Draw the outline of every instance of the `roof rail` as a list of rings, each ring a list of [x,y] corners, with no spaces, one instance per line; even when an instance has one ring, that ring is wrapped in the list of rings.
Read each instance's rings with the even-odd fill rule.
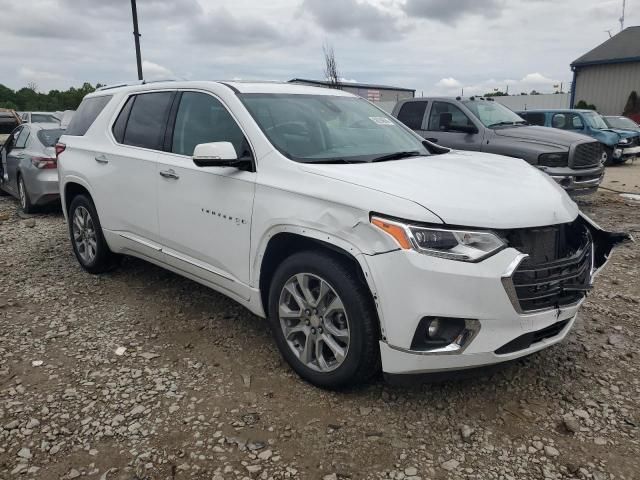
[[[162,82],[177,81],[174,79],[158,79],[154,80],[138,80],[129,82],[125,82],[116,84],[103,86],[96,89],[96,91],[102,91],[121,87],[128,86],[141,85],[153,83]]]

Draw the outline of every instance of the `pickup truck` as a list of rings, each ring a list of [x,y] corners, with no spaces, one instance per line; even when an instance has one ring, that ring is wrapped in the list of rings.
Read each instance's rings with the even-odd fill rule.
[[[607,164],[622,163],[640,156],[640,133],[629,130],[609,127],[601,115],[594,111],[582,109],[556,109],[544,110],[540,109],[516,112],[522,117],[532,124],[570,131],[587,135],[602,143],[607,154]]]
[[[428,141],[454,149],[487,152],[522,159],[548,174],[572,195],[590,194],[596,191],[603,178],[605,157],[602,145],[590,138],[580,134],[531,125],[517,114],[490,98],[476,97],[458,97],[452,98],[431,97],[402,100],[394,108],[393,115]]]

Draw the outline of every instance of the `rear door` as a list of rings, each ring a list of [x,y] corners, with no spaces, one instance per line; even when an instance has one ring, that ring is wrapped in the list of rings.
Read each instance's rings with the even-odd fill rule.
[[[252,150],[245,135],[236,120],[219,98],[209,93],[194,91],[184,91],[179,94],[171,122],[175,125],[166,139],[170,153],[158,158],[158,173],[156,177],[160,236],[167,262],[221,287],[227,291],[238,293],[241,289],[240,285],[249,283],[250,230],[256,177],[255,171],[245,171],[229,167],[199,167],[194,164],[192,157],[195,146],[202,143],[226,141],[232,143],[239,158],[253,157]]]
[[[470,117],[454,104],[446,101],[433,101],[430,109],[424,137],[429,140],[446,147],[464,150],[472,150],[477,151],[481,150],[482,144],[482,133],[470,133],[455,131],[455,126],[470,127],[476,127]],[[448,128],[446,120],[450,114],[451,118],[451,122]]]
[[[111,146],[95,156],[94,163],[95,172],[93,188],[101,206],[101,221],[106,229],[135,244],[138,251],[144,252],[151,248],[149,242],[158,242],[158,233],[156,183],[158,158],[164,154],[164,140],[169,112],[176,92],[165,90],[133,94],[122,100],[113,120],[108,127],[108,133],[113,142]]]

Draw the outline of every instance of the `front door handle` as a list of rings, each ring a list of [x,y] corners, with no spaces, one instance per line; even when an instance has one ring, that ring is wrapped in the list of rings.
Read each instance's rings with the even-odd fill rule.
[[[94,157],[94,158],[96,162],[101,164],[105,164],[109,163],[109,161],[106,157],[105,155],[101,155]]]
[[[177,179],[181,178],[177,175],[173,169],[170,169],[165,171],[160,171],[159,173],[162,177],[170,179]]]
[[[438,141],[438,139],[434,138],[430,137],[432,138],[426,138],[426,140],[430,141],[428,142],[437,143]]]

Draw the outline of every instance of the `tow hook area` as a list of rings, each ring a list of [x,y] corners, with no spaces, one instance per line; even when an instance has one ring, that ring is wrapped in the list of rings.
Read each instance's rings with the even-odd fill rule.
[[[603,267],[609,259],[611,253],[615,247],[625,242],[634,241],[634,238],[629,234],[625,232],[610,232],[603,229],[582,213],[581,215],[592,235],[594,246],[593,269],[596,271]]]

